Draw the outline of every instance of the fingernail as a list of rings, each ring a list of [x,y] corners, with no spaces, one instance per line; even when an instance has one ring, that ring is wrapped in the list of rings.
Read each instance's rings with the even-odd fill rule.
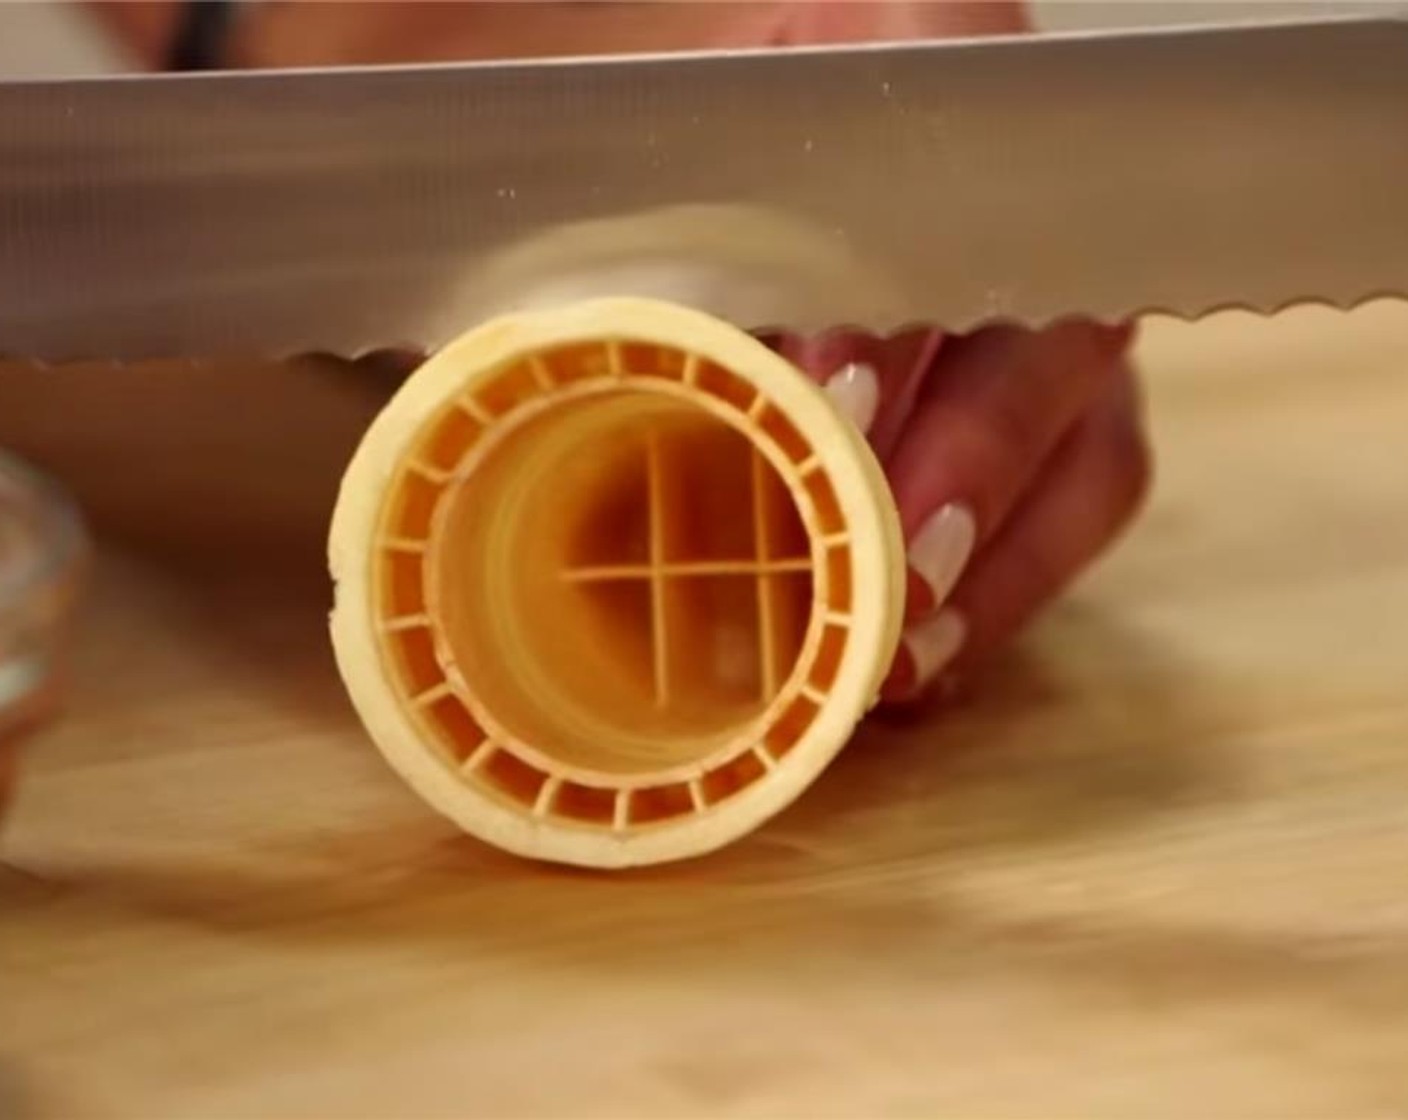
[[[882,697],[888,701],[901,701],[915,698],[926,691],[958,654],[966,637],[967,629],[961,615],[953,608],[946,608],[932,616],[912,625],[905,631],[896,664],[882,690]]]
[[[912,626],[906,631],[903,642],[913,661],[916,691],[923,691],[957,654],[966,636],[966,626],[958,612],[951,608],[945,608],[932,617]]]
[[[966,507],[955,503],[944,506],[924,523],[911,542],[907,557],[910,570],[917,575],[932,597],[931,609],[941,604],[952,590],[968,560],[975,543],[976,527],[973,515]]]
[[[861,433],[868,432],[875,418],[879,404],[879,382],[875,369],[867,363],[851,362],[842,366],[826,382],[824,388],[841,411],[849,416]]]

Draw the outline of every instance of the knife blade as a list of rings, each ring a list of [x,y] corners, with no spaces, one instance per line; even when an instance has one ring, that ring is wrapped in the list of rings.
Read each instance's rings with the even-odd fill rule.
[[[0,353],[42,361],[362,352],[392,346],[431,348],[495,311],[584,291],[683,297],[745,325],[816,330],[843,323],[881,332],[922,321],[957,330],[1000,319],[1036,326],[1071,313],[1113,319],[1154,311],[1191,318],[1231,305],[1266,312],[1310,299],[1340,307],[1408,291],[1408,19],[1385,17],[795,50],[430,66],[22,81],[0,84]]]

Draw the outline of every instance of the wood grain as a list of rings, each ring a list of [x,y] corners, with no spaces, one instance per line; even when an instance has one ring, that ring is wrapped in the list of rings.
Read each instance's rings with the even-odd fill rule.
[[[691,865],[607,878],[525,866],[462,839],[409,795],[375,756],[349,714],[327,652],[320,543],[337,471],[378,395],[341,368],[0,378],[0,437],[70,477],[106,535],[65,721],[35,745],[5,834],[0,884],[0,1116],[8,1118],[599,1116],[1362,1117],[1408,1114],[1408,516],[1408,308],[1377,304],[1347,316],[1320,310],[1148,326],[1142,346],[1162,471],[1143,525],[959,709],[871,726],[793,811],[718,857]]]

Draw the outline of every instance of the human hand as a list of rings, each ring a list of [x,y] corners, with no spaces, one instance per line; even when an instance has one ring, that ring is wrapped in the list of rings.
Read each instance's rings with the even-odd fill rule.
[[[946,339],[936,332],[913,331],[887,339],[842,333],[811,342],[786,337],[766,339],[827,389],[870,439],[890,479],[906,537],[909,565],[907,632],[882,696],[889,701],[905,701],[927,694],[937,682],[958,680],[1004,644],[1057,597],[1115,540],[1137,513],[1150,482],[1151,458],[1143,429],[1138,385],[1128,357],[1133,329],[1070,319],[1039,331],[998,325]]]

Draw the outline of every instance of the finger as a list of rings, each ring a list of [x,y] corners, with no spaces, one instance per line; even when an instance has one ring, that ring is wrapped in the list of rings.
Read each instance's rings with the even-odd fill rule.
[[[886,337],[842,328],[811,338],[775,332],[761,338],[828,391],[837,407],[864,433],[882,461],[893,451],[914,407],[923,381],[942,342],[942,333],[929,327],[918,327]]]
[[[1133,375],[1126,375],[1115,391],[1074,433],[1051,464],[1051,473],[1026,500],[954,593],[952,605],[965,619],[966,638],[960,659],[963,664],[976,664],[1028,624],[1041,609],[1059,597],[1132,522],[1147,497],[1152,478],[1152,455],[1138,418],[1139,396]]]
[[[862,428],[882,462],[892,453],[913,411],[923,383],[942,344],[943,334],[934,328],[918,327],[888,337],[847,332],[826,333],[803,348],[799,363],[843,403],[857,395],[851,386],[870,380],[877,386],[876,405],[870,423]]]
[[[1024,499],[992,542],[979,554],[943,609],[908,628],[885,695],[893,701],[923,693],[935,680],[978,663],[1029,623],[1042,608],[1056,599],[1133,520],[1149,489],[1152,458],[1140,424],[1137,383],[1127,369],[1087,417],[1077,424],[1046,465],[1040,482]]]
[[[932,613],[952,589],[971,555],[995,534],[1061,440],[1100,393],[1117,378],[1132,330],[1068,321],[1038,332],[1006,327],[989,328],[946,345],[927,380],[888,468],[909,546],[909,617],[916,618]]]

